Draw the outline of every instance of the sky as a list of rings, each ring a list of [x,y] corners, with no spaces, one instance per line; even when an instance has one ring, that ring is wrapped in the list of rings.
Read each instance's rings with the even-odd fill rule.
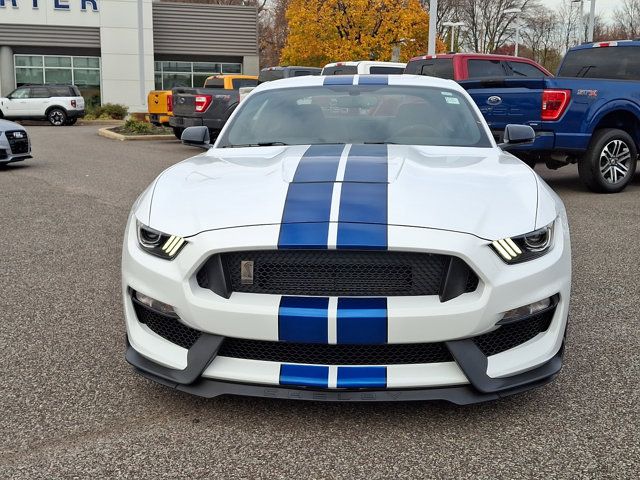
[[[596,13],[604,16],[608,20],[610,20],[612,15],[613,10],[621,5],[622,0],[596,0]],[[542,3],[552,8],[557,8],[557,6],[561,4],[561,0],[542,0]],[[590,8],[590,0],[584,0],[584,8],[585,12],[588,12]]]

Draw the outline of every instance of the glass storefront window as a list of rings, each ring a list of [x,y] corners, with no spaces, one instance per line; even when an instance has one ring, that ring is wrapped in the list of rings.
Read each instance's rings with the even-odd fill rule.
[[[43,58],[44,57],[39,56],[15,55],[15,67],[42,67],[43,63]]]
[[[71,66],[71,57],[58,57],[48,56],[44,58],[44,63],[45,67],[61,68],[59,67],[70,68]]]
[[[71,69],[56,69],[46,68],[45,71],[45,83],[50,84],[64,84],[68,85],[73,84],[73,78]]]
[[[16,86],[20,86],[26,84],[40,84],[44,83],[43,74],[42,68],[15,68],[16,80]]]
[[[225,64],[214,62],[192,62],[170,61],[154,61],[155,75],[155,88],[159,90],[167,90],[177,87],[202,87],[207,77],[222,73],[242,73],[242,65],[229,63]]]
[[[69,85],[74,84],[78,86],[88,106],[100,104],[100,90],[101,86],[100,63],[99,57],[79,57],[44,55],[15,55],[14,59],[16,82],[16,86],[27,84],[62,84]]]

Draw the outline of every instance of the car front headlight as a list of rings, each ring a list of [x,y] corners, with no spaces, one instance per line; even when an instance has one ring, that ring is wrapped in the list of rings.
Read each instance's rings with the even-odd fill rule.
[[[137,235],[139,244],[142,249],[151,254],[169,260],[175,258],[180,251],[184,248],[187,243],[183,237],[164,233],[151,228],[137,221]]]
[[[554,222],[542,228],[520,236],[503,238],[492,242],[491,246],[503,261],[509,264],[514,264],[529,261],[540,257],[549,252],[553,243]]]

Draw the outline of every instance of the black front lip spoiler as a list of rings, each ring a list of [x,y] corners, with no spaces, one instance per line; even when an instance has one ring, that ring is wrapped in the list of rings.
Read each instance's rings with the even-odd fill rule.
[[[486,374],[487,358],[471,340],[459,340],[446,343],[454,358],[469,380],[471,385],[438,388],[377,390],[371,389],[349,389],[331,390],[243,384],[202,378],[202,374],[215,357],[225,337],[207,334],[203,334],[188,352],[188,368],[180,370],[171,369],[157,364],[142,356],[126,341],[127,348],[126,359],[141,374],[147,378],[172,388],[202,397],[210,398],[228,394],[233,395],[331,402],[412,401],[442,400],[461,405],[465,405],[495,400],[547,384],[554,379],[561,369],[564,349],[564,343],[555,356],[545,363],[531,370],[510,377],[492,378]]]

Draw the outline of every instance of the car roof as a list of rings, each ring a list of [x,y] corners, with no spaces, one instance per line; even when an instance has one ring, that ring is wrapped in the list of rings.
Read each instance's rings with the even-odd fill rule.
[[[315,70],[319,70],[323,69],[319,67],[315,67],[301,66],[292,65],[290,66],[278,66],[266,67],[260,70],[263,71],[275,71],[289,69],[302,69]]]
[[[387,77],[389,85],[422,86],[440,88],[444,88],[461,92],[465,91],[458,83],[452,80],[434,77],[420,75],[394,74],[390,75],[342,75],[338,77],[334,76],[313,76],[293,77],[275,81],[262,83],[253,92],[269,90],[315,86],[323,86],[325,79],[332,78],[330,79],[340,78],[344,81],[352,76],[354,84],[358,82],[361,77]]]
[[[481,59],[482,58],[500,60],[519,61],[529,63],[534,61],[523,57],[517,57],[509,55],[496,54],[474,53],[446,53],[448,54],[425,55],[417,56],[410,59],[409,62],[422,60],[433,59],[448,59],[456,57],[469,57]]]
[[[392,66],[403,67],[407,65],[404,63],[395,62],[377,61],[347,61],[343,62],[335,62],[327,64],[322,68],[338,66],[357,66],[362,64],[366,65],[375,66]]]
[[[569,51],[579,50],[592,48],[615,47],[640,46],[640,39],[636,39],[634,40],[616,40],[610,41],[594,42],[584,43],[580,45],[570,48]]]

